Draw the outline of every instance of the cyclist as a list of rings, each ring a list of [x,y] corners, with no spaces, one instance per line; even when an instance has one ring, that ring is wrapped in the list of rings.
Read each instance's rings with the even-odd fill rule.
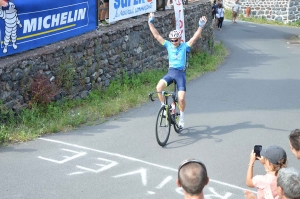
[[[190,47],[194,44],[201,35],[203,29],[207,21],[206,17],[202,16],[199,20],[199,27],[191,39],[187,42],[181,43],[181,31],[177,30],[170,31],[169,37],[170,41],[165,40],[157,31],[153,24],[154,20],[154,13],[150,13],[148,23],[151,31],[156,40],[166,48],[168,52],[169,62],[169,68],[168,72],[158,83],[156,87],[158,93],[159,92],[163,91],[166,86],[168,86],[175,80],[177,84],[179,105],[180,113],[179,127],[184,129],[184,112],[186,105],[185,99],[186,87],[186,76],[185,72],[186,60],[186,53],[190,51]],[[164,98],[161,93],[157,94],[162,105],[164,105]]]

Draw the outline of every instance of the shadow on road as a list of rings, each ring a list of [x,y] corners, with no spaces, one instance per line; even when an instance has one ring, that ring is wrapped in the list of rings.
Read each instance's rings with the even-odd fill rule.
[[[279,129],[266,127],[265,125],[259,124],[251,124],[251,122],[247,121],[248,122],[243,122],[230,125],[217,126],[213,127],[204,125],[189,127],[183,130],[182,130],[180,134],[178,134],[179,139],[174,141],[169,142],[165,147],[170,149],[173,148],[177,148],[186,146],[198,142],[199,140],[206,139],[212,139],[216,141],[214,142],[222,142],[222,139],[218,138],[219,135],[230,133],[237,130],[246,129],[259,129],[257,128],[278,131],[289,131],[285,129]]]

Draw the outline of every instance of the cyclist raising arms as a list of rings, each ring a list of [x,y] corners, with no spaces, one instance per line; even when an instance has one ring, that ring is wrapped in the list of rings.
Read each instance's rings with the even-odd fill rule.
[[[163,91],[166,86],[168,86],[175,80],[177,84],[179,105],[180,113],[179,127],[184,129],[184,112],[186,104],[185,100],[186,86],[186,76],[185,72],[186,60],[186,53],[190,52],[190,48],[197,40],[201,35],[203,29],[207,21],[206,17],[202,16],[199,21],[199,27],[191,39],[187,42],[181,43],[181,32],[177,30],[170,31],[169,37],[170,41],[165,40],[163,37],[162,38],[156,29],[153,24],[154,20],[154,13],[150,13],[148,23],[151,31],[156,40],[166,48],[168,52],[169,64],[169,68],[168,72],[158,83],[156,87],[157,92]],[[161,93],[157,93],[162,106],[164,103],[164,98]]]

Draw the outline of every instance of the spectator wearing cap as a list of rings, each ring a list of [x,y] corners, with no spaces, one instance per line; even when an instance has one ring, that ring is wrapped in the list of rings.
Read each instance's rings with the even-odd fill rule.
[[[277,195],[276,199],[299,199],[300,197],[300,171],[295,169],[296,168],[283,168],[279,170],[277,177],[277,191],[278,197]],[[246,192],[245,190],[245,198],[248,199],[256,199],[255,195],[251,192],[247,190]],[[268,199],[272,199],[270,198],[265,198]]]
[[[289,136],[289,140],[290,146],[292,153],[297,157],[295,158],[300,159],[300,129],[296,129],[292,131],[291,132]]]
[[[209,180],[207,173],[207,171],[205,165],[200,161],[196,159],[189,159],[184,161],[183,161],[179,167],[178,172],[178,178],[176,182],[178,186],[178,187],[182,187],[184,191],[184,198],[187,199],[204,199],[203,188],[208,184]]]
[[[278,195],[276,190],[277,184],[277,175],[279,170],[286,167],[287,156],[285,150],[278,146],[273,145],[261,150],[260,155],[262,155],[258,158],[252,149],[250,156],[250,158],[246,178],[246,186],[255,188],[254,187],[258,189],[257,196],[258,199],[270,198],[274,198]],[[253,177],[253,169],[256,158],[262,163],[266,171],[266,175],[257,175]]]

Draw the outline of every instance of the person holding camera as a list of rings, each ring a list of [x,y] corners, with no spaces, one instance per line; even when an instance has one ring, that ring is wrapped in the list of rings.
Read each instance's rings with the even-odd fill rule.
[[[287,156],[285,150],[278,146],[273,145],[261,150],[259,155],[257,151],[256,154],[253,149],[250,155],[250,158],[246,178],[246,185],[249,187],[258,188],[257,197],[258,199],[273,198],[277,197],[278,195],[276,190],[277,186],[277,175],[279,170],[286,167],[287,160]],[[266,175],[257,175],[253,177],[253,169],[254,165],[256,158],[263,164],[266,171]]]
[[[275,198],[277,199],[293,199],[300,198],[300,171],[294,168],[283,168],[279,170],[277,177],[277,191],[278,197]],[[250,191],[246,189],[245,194],[245,198],[248,199],[257,199],[255,195]],[[273,199],[271,198],[264,198],[267,199]]]

